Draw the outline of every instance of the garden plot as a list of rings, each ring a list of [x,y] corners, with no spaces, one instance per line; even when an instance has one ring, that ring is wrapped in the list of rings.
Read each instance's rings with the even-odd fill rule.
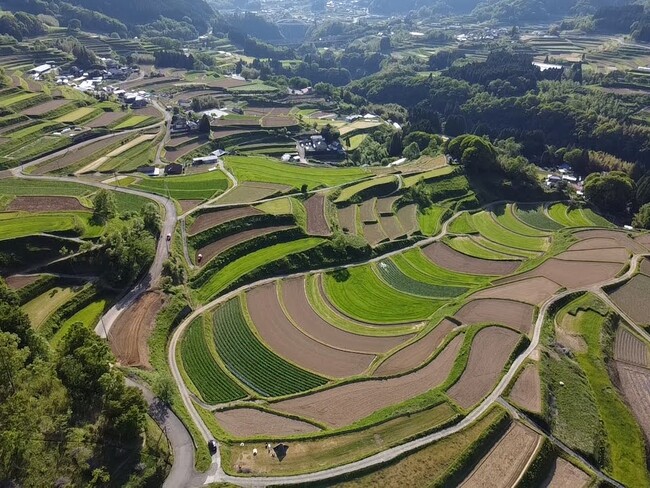
[[[293,228],[295,226],[288,225],[286,226],[272,226],[256,228],[243,231],[225,237],[211,243],[201,248],[196,251],[197,263],[199,254],[203,255],[200,265],[202,267],[215,257],[227,250],[237,246],[247,241],[251,240]]]
[[[521,337],[517,332],[499,327],[488,327],[481,330],[476,334],[472,343],[467,365],[459,380],[446,392],[462,408],[467,409],[474,405],[487,395],[494,386]]]
[[[541,382],[537,364],[528,364],[518,377],[511,390],[509,396],[512,402],[530,412],[542,414]]]
[[[586,473],[567,461],[558,457],[553,464],[549,476],[543,486],[546,488],[585,488],[591,484],[592,478]]]
[[[544,277],[531,277],[533,278],[524,279],[503,285],[497,286],[480,291],[472,295],[472,299],[485,298],[509,299],[534,305],[539,305],[555,294],[562,286]]]
[[[615,290],[609,293],[610,297],[614,303],[628,315],[638,325],[646,325],[650,324],[650,306],[648,306],[648,299],[650,296],[650,277],[642,274],[638,274]]]
[[[650,364],[648,356],[648,349],[645,343],[639,339],[624,327],[619,327],[616,332],[614,351],[614,357],[617,361],[631,364],[647,368]]]
[[[630,408],[641,428],[647,443],[650,442],[650,370],[636,366],[616,361],[616,370],[620,383],[620,387]]]
[[[574,261],[564,261],[556,259],[549,259],[535,269],[516,276],[502,279],[494,284],[508,283],[534,277],[544,277],[561,285],[566,288],[572,289],[591,285],[607,281],[617,276],[623,266],[618,263]]]
[[[255,288],[247,293],[246,300],[249,313],[252,321],[262,339],[276,354],[287,359],[298,366],[321,375],[338,378],[343,378],[360,374],[366,370],[374,359],[375,355],[357,353],[335,349],[319,342],[306,335],[300,330],[287,318],[280,303],[276,287],[273,283]]]
[[[460,273],[475,274],[490,276],[508,275],[516,271],[522,262],[518,261],[502,261],[488,260],[471,257],[453,250],[445,244],[440,242],[436,242],[423,248],[422,250],[425,256],[430,259],[433,263],[443,268]]]
[[[147,292],[139,297],[132,305],[120,314],[109,334],[109,341],[112,351],[122,366],[132,366],[150,368],[149,359],[149,352],[147,342],[158,313],[164,305],[164,295],[154,292]]]
[[[326,197],[324,193],[317,193],[305,201],[304,205],[307,213],[307,231],[309,235],[327,236],[331,234],[325,213]]]
[[[258,183],[246,182],[240,184],[229,192],[218,199],[215,203],[222,205],[228,204],[247,203],[252,203],[285,193],[291,190],[292,187],[285,185],[266,183]]]
[[[288,436],[302,434],[307,434],[319,431],[319,428],[309,423],[270,413],[252,408],[238,408],[229,410],[218,411],[214,414],[221,428],[236,438],[244,438],[256,436],[275,437]]]
[[[307,297],[304,277],[286,279],[281,282],[282,300],[288,315],[294,324],[302,330],[305,334],[322,343],[338,349],[356,352],[377,354],[386,352],[402,344],[413,336],[385,337],[376,337],[354,334],[340,329],[329,323],[316,313],[310,304]]]
[[[534,453],[542,437],[521,423],[515,422],[510,428],[496,443],[490,451],[460,486],[464,488],[478,487],[485,488],[510,488],[515,485]]]
[[[402,227],[407,234],[411,235],[420,231],[417,216],[417,205],[411,204],[400,208],[397,212],[397,217]]]
[[[272,407],[277,410],[313,419],[327,424],[334,428],[346,426],[364,418],[376,411],[402,402],[426,392],[440,385],[447,377],[453,366],[463,341],[463,334],[455,338],[428,364],[414,373],[391,379],[362,381],[335,387],[304,396],[274,403]]]
[[[357,235],[357,205],[351,205],[337,210],[339,223],[343,231],[353,235]]]
[[[534,311],[534,306],[517,301],[501,299],[476,299],[469,302],[465,305],[455,314],[455,318],[465,324],[499,324],[513,328],[525,334],[529,333],[532,327]]]
[[[45,212],[87,211],[89,209],[82,205],[77,198],[71,197],[22,196],[16,196],[5,210],[8,211],[24,211],[34,213]]]
[[[456,328],[457,324],[447,319],[443,319],[434,329],[418,340],[400,350],[381,363],[379,367],[374,371],[373,376],[382,377],[396,375],[404,373],[414,369],[423,364],[444,341],[450,332]]]
[[[148,135],[141,135],[117,148],[106,155],[101,157],[75,172],[76,175],[91,172],[97,170],[112,158],[116,157],[132,148],[137,146],[142,143],[154,139],[155,135]]]
[[[264,213],[259,210],[250,206],[245,206],[212,211],[200,214],[194,221],[190,228],[188,230],[188,235],[195,235],[222,224],[235,220],[240,219],[254,215],[258,215]]]

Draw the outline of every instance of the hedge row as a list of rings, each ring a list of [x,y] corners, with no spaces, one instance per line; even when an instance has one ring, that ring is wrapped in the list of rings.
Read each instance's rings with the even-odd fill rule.
[[[557,456],[555,446],[545,437],[539,451],[518,484],[516,488],[534,488],[543,486],[551,471],[554,462]]]
[[[46,321],[41,330],[44,336],[48,338],[53,336],[58,330],[64,322],[78,312],[92,303],[97,299],[98,290],[95,285],[91,285],[84,288],[70,300],[64,304]]]
[[[16,291],[16,296],[17,294],[21,306],[47,291],[54,286],[58,279],[56,276],[50,275],[46,275],[41,277],[35,282],[28,285]]]

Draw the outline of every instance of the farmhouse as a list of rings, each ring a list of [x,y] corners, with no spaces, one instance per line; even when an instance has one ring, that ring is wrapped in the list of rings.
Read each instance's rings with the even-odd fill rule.
[[[49,72],[53,67],[53,65],[49,64],[45,64],[35,67],[27,72],[37,78],[38,77]]]

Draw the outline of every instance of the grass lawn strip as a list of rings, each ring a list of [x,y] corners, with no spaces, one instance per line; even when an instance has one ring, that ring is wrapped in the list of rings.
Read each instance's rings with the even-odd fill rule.
[[[33,327],[37,329],[46,321],[49,316],[65,303],[74,297],[80,288],[69,286],[71,287],[55,287],[42,294],[25,304],[22,308],[28,316]]]

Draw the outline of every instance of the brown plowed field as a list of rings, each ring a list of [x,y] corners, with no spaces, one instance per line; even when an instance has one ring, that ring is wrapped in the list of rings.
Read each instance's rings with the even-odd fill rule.
[[[220,78],[215,81],[210,82],[210,86],[215,87],[230,88],[247,85],[249,82],[228,77],[223,77],[225,78]]]
[[[388,236],[390,240],[395,240],[402,237],[406,237],[406,232],[405,232],[396,216],[381,216],[379,222],[381,226],[384,231]]]
[[[579,261],[565,261],[554,259],[549,259],[538,267],[530,271],[517,276],[503,279],[496,282],[498,284],[516,281],[526,278],[537,277],[545,277],[567,288],[572,289],[591,285],[606,281],[615,277],[622,268],[620,263],[591,262]]]
[[[318,341],[338,349],[346,350],[363,353],[384,353],[398,346],[413,337],[412,335],[393,337],[387,337],[365,336],[351,333],[337,328],[326,321],[315,312],[309,303],[306,293],[304,276],[281,281],[282,299],[287,312],[290,317],[297,326],[308,335]]]
[[[397,404],[426,392],[442,383],[447,377],[453,365],[463,341],[463,335],[461,334],[450,342],[447,346],[436,358],[423,368],[413,373],[396,378],[384,380],[371,380],[351,383],[297,398],[282,401],[271,405],[275,409],[315,419],[335,427],[343,427],[359,420],[382,408]]]
[[[479,464],[460,486],[464,488],[509,488],[513,486],[536,450],[540,437],[537,433],[515,421],[510,428],[497,442],[487,455],[481,460]]]
[[[645,250],[650,250],[650,234],[646,234],[635,238],[635,242],[645,247],[647,249]]]
[[[203,258],[199,266],[203,266],[213,258],[225,251],[231,248],[250,240],[273,233],[289,229],[294,226],[289,225],[287,226],[274,226],[264,227],[246,230],[223,238],[209,244],[196,251],[196,255],[202,254]]]
[[[265,107],[252,105],[253,106],[247,106],[244,110],[244,115],[249,115],[247,114],[262,116],[268,115],[279,116],[289,116],[291,111],[292,107],[286,106],[269,106]]]
[[[488,327],[479,331],[474,338],[471,348],[467,365],[459,380],[446,392],[457,404],[466,409],[474,405],[488,394],[494,386],[512,352],[520,339],[520,335],[514,331],[498,327]]]
[[[638,274],[614,291],[609,294],[613,302],[619,307],[638,325],[645,325],[650,324],[650,306],[648,306],[648,300],[650,296],[650,277],[643,274]]]
[[[181,207],[182,212],[185,213],[193,209],[199,205],[204,201],[201,200],[178,200],[179,203]]]
[[[158,313],[164,305],[164,296],[158,292],[147,292],[142,295],[121,314],[115,322],[109,334],[109,342],[112,350],[121,365],[150,368],[149,359],[149,352],[147,343],[149,335],[155,324],[155,320]]]
[[[195,235],[209,229],[230,221],[254,215],[262,214],[263,212],[253,207],[247,206],[243,207],[230,208],[223,210],[217,210],[212,212],[204,213],[198,216],[188,230],[188,235]]]
[[[347,233],[355,235],[357,234],[356,221],[356,213],[357,205],[350,205],[350,206],[343,208],[337,210],[338,214],[339,223],[342,230]]]
[[[380,215],[394,215],[393,207],[394,203],[402,196],[399,195],[397,196],[385,197],[377,199],[377,210]]]
[[[207,139],[197,139],[195,142],[184,145],[176,149],[170,149],[166,151],[165,158],[170,161],[174,162],[198,148],[207,143]]]
[[[41,278],[41,275],[13,275],[5,278],[5,282],[10,288],[14,290],[18,290],[33,283],[37,281]]]
[[[43,212],[85,211],[90,210],[85,207],[74,197],[64,197],[60,196],[56,197],[38,196],[16,196],[5,210],[10,211]]]
[[[493,298],[472,300],[462,307],[454,316],[463,323],[468,325],[482,323],[490,323],[503,325],[514,328],[525,334],[529,333],[532,327],[534,308],[533,306],[525,303],[504,299],[494,299]]]
[[[360,374],[366,370],[375,358],[373,354],[363,354],[335,349],[317,341],[306,335],[293,325],[286,316],[279,301],[275,284],[268,284],[253,289],[247,293],[246,300],[250,316],[262,339],[276,353],[301,367],[320,374],[332,377],[343,378]]]
[[[127,117],[129,113],[121,112],[105,112],[98,117],[89,122],[83,125],[91,128],[95,128],[106,127],[113,124],[122,119]]]
[[[293,187],[286,185],[275,184],[269,183],[247,182],[240,184],[217,200],[219,204],[227,204],[250,203],[256,202],[279,194],[288,192]]]
[[[529,364],[518,377],[509,395],[510,398],[513,402],[531,412],[537,413],[541,413],[542,408],[541,395],[541,385],[538,367],[536,364]]]
[[[46,114],[59,108],[71,102],[67,99],[56,99],[37,105],[28,108],[22,111],[23,114],[31,117],[40,116]]]
[[[620,388],[623,392],[626,400],[644,433],[647,444],[650,440],[650,371],[646,369],[616,361],[615,363],[620,383]]]
[[[42,175],[49,172],[58,170],[74,164],[89,157],[94,154],[107,148],[108,147],[121,142],[132,136],[129,134],[123,134],[91,143],[78,149],[74,148],[67,151],[62,157],[54,159],[42,165],[38,165],[33,173],[35,175]]]
[[[644,367],[648,367],[648,349],[644,343],[629,331],[623,327],[619,327],[616,332],[614,356],[617,361],[621,361]]]
[[[225,130],[213,130],[213,132],[215,139],[225,138],[230,136],[235,135],[243,134],[248,132],[247,130],[239,129],[227,129]]]
[[[383,230],[379,223],[372,223],[368,224],[364,223],[363,226],[363,231],[364,237],[368,242],[373,247],[389,239]]]
[[[298,121],[294,117],[288,116],[274,116],[266,115],[261,120],[261,126],[267,128],[290,127],[298,125]]]
[[[376,197],[368,200],[363,201],[360,207],[360,211],[361,221],[364,223],[374,223],[378,221],[377,216],[375,212],[375,204],[377,200]]]
[[[593,238],[585,239],[573,245],[569,248],[570,251],[598,249],[605,249],[621,247],[620,242],[615,239],[609,238],[595,237]]]
[[[400,208],[397,212],[397,217],[401,225],[407,234],[410,235],[415,233],[419,231],[419,225],[417,217],[417,205],[411,204]]]
[[[645,259],[641,262],[639,270],[640,272],[641,273],[645,275],[650,276],[650,261],[649,259]]]
[[[448,334],[456,327],[455,323],[447,319],[445,319],[424,337],[400,350],[385,361],[376,369],[373,375],[377,377],[394,375],[403,373],[416,368],[425,362],[442,343]]]
[[[591,484],[591,478],[589,475],[562,458],[557,458],[552,467],[549,477],[542,486],[544,488],[584,488]]]
[[[533,277],[483,290],[472,295],[472,298],[493,298],[508,299],[538,305],[552,296],[561,286],[554,282],[544,277]]]
[[[486,260],[468,256],[452,249],[444,243],[436,242],[428,246],[422,248],[423,253],[434,263],[446,269],[462,273],[471,274],[477,274],[491,276],[501,276],[511,274],[521,265],[521,261],[496,261]]]
[[[619,247],[619,248],[596,249],[588,250],[574,250],[564,252],[555,257],[556,259],[573,261],[608,262],[623,263],[627,261],[629,257],[629,253],[627,249]]]
[[[174,149],[189,143],[197,140],[199,138],[194,135],[172,135],[168,142],[166,143],[165,147],[167,148]]]
[[[214,414],[221,427],[230,434],[236,437],[242,438],[256,436],[261,436],[276,437],[310,433],[319,431],[319,428],[306,422],[292,419],[251,408],[239,408],[235,409],[217,412]]]
[[[331,233],[325,214],[325,195],[322,193],[317,193],[305,201],[304,205],[307,213],[307,230],[310,235],[325,236],[330,235]]]
[[[626,233],[618,231],[610,230],[597,229],[595,230],[587,230],[574,233],[573,235],[580,240],[595,238],[608,238],[613,239],[620,243],[621,246],[639,253],[645,252],[642,246],[627,235]]]

